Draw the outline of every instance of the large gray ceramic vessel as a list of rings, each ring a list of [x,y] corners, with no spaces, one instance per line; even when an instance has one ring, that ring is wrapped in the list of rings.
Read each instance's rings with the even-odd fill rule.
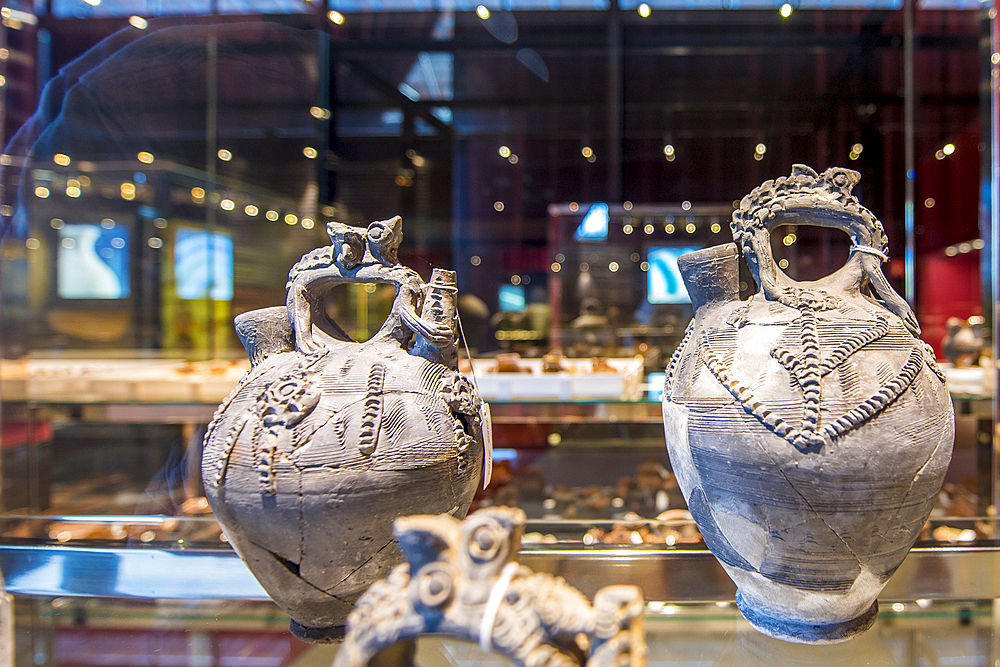
[[[251,369],[220,407],[206,434],[202,465],[207,498],[228,539],[270,595],[292,618],[292,631],[307,640],[336,640],[356,598],[402,559],[392,536],[393,519],[415,513],[466,515],[482,469],[484,416],[480,397],[457,370],[455,273],[435,269],[429,284],[395,260],[401,225],[399,217],[360,228],[330,222],[328,230],[333,244],[308,253],[290,271],[286,306],[248,312],[236,319],[237,332],[252,360]],[[324,299],[331,287],[343,283],[384,283],[396,288],[391,314],[377,334],[365,343],[355,343],[325,314]]]
[[[678,264],[695,307],[695,317],[668,367],[663,406],[667,448],[687,503],[707,543],[738,586],[738,607],[751,624],[771,636],[807,644],[842,641],[868,629],[875,619],[878,594],[911,548],[929,515],[951,457],[954,429],[952,405],[943,378],[907,304],[890,287],[879,268],[887,250],[882,224],[850,194],[860,175],[835,167],[821,174],[797,164],[789,177],[768,181],[747,196],[733,215],[732,232],[760,289],[746,302],[738,299],[738,246],[727,244],[683,255]],[[854,244],[845,267],[816,282],[794,282],[776,266],[770,250],[769,231],[778,224],[830,226],[848,232]]]

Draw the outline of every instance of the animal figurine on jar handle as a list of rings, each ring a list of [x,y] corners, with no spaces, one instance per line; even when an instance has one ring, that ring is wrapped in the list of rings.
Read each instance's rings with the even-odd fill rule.
[[[416,310],[423,302],[426,285],[416,272],[397,263],[398,247],[402,239],[400,216],[370,223],[366,231],[338,222],[328,222],[326,230],[333,244],[309,252],[291,269],[286,287],[288,318],[294,325],[296,349],[308,354],[322,350],[322,344],[318,339],[329,337],[336,340],[354,342],[338,325],[325,316],[324,287],[347,282],[393,283],[399,292],[389,318],[395,326],[391,334],[403,340],[416,333],[441,348],[457,342],[455,319],[440,321],[422,319]]]

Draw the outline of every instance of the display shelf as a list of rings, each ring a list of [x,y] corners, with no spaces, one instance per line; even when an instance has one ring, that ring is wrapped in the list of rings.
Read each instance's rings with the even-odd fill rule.
[[[660,402],[647,400],[633,401],[608,401],[586,400],[565,401],[547,400],[490,401],[494,424],[513,423],[582,423],[599,422],[660,423],[662,419]],[[192,403],[135,403],[103,402],[90,404],[58,403],[39,404],[39,419],[130,424],[145,423],[170,424],[209,423],[218,404]]]
[[[21,362],[0,365],[0,372],[22,369],[46,379],[27,394],[4,395],[5,420],[27,424],[26,438],[42,446],[22,448],[42,502],[31,503],[31,494],[14,495],[20,481],[16,472],[6,472],[10,497],[0,533],[28,555],[51,545],[64,557],[94,546],[102,559],[126,543],[141,545],[145,554],[165,543],[169,553],[218,547],[219,528],[204,504],[198,474],[200,428],[211,420],[220,398],[194,386],[211,375],[215,393],[229,392],[246,368],[243,361],[186,362],[158,359],[119,360],[100,373],[105,360],[83,360],[68,370],[49,360],[30,368]],[[651,540],[629,534],[636,520],[645,528],[668,524],[652,518],[683,513],[684,504],[676,485],[667,484],[668,464],[663,440],[661,402],[645,396],[637,400],[579,399],[491,400],[498,452],[494,484],[477,502],[518,505],[527,512],[539,541],[558,543],[528,546],[530,552],[560,554],[582,548],[574,563],[592,563],[608,548],[637,553],[640,560],[659,549],[675,564],[686,562],[703,544],[653,527]],[[1000,535],[994,518],[978,521],[966,515],[987,513],[992,480],[982,475],[968,503],[942,503],[923,539],[944,549]],[[976,395],[953,396],[963,445],[956,448],[955,471],[981,471],[981,442],[988,442],[993,399]],[[184,401],[167,400],[176,390],[138,391],[136,384],[115,388],[109,378],[131,376],[135,380],[151,368],[162,374],[164,382],[187,386],[182,393],[195,398]],[[161,512],[183,516],[156,517],[114,516],[134,512],[140,516]],[[58,474],[51,482],[40,473],[46,464]],[[59,389],[59,378],[69,378],[78,384]],[[150,436],[143,429],[150,425],[165,425]],[[654,483],[641,477],[654,467]],[[723,585],[730,584],[709,558]],[[185,456],[183,464],[170,463],[172,457]],[[160,445],[174,440],[176,452]],[[690,531],[697,539],[697,531],[687,515]],[[18,389],[3,380],[0,389]],[[161,476],[173,474],[169,483],[158,481]],[[142,399],[123,400],[127,392]],[[593,551],[583,548],[589,536]],[[60,515],[27,517],[26,513]]]
[[[79,406],[79,417],[83,419],[134,422],[141,420],[209,420],[217,406],[237,384],[250,366],[245,360],[218,360],[199,362],[164,359],[45,359],[0,361],[0,393],[5,405],[27,404],[59,410],[61,406]],[[633,400],[606,398],[491,398],[489,402],[494,408],[494,419],[533,417],[547,419],[557,416],[562,420],[660,421],[660,401],[644,393]],[[987,412],[992,400],[990,395],[952,392],[952,398],[963,411]],[[560,374],[524,373],[521,377],[550,380]],[[570,359],[565,362],[575,362],[582,368],[589,360]],[[567,378],[587,377],[580,373],[564,373]],[[523,363],[540,367],[540,361],[525,359]],[[474,360],[477,366],[486,367],[489,360]],[[640,388],[649,389],[648,385],[638,384]]]
[[[540,400],[489,400],[494,423],[662,423],[661,401],[646,398],[633,401],[617,400]],[[217,407],[217,403],[192,402],[108,402],[31,401],[31,405],[39,410],[38,419],[132,424],[141,423],[173,424],[196,423],[209,423]],[[956,395],[952,398],[959,413],[989,416],[992,404],[991,397]],[[5,397],[4,405],[16,410],[19,403],[15,398],[8,401]]]
[[[24,540],[17,544],[8,540],[0,546],[0,565],[9,591],[17,595],[190,599],[266,599],[266,594],[234,552],[224,544],[214,547],[178,540],[127,546],[68,544]],[[560,576],[589,596],[610,583],[641,585],[647,599],[683,603],[733,601],[736,589],[715,558],[702,546],[664,547],[659,545],[587,546],[564,544],[523,544],[519,561],[534,570]],[[913,549],[880,596],[885,601],[923,599],[956,600],[1000,597],[1000,543],[983,542],[951,546],[919,546]]]

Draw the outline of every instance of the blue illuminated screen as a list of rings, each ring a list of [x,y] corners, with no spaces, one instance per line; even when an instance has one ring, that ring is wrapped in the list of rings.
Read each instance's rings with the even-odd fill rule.
[[[598,241],[606,239],[608,235],[609,219],[609,206],[605,203],[595,203],[588,210],[574,234],[575,241]]]
[[[525,310],[526,302],[525,290],[523,285],[504,284],[500,286],[498,294],[499,307],[501,311],[508,312],[521,312]]]
[[[647,274],[647,300],[653,304],[667,304],[690,303],[690,298],[678,268],[677,259],[680,255],[697,250],[699,247],[650,247],[647,254],[648,269]]]
[[[195,299],[208,298],[219,301],[225,301],[233,299],[233,243],[230,234],[223,232],[209,232],[204,230],[181,227],[177,230],[174,247],[174,272],[177,296],[182,299]]]
[[[81,223],[68,223],[59,229],[59,244],[57,252],[57,295],[64,299],[119,299],[128,297],[130,291],[129,268],[129,233],[126,227],[108,220],[101,224]]]

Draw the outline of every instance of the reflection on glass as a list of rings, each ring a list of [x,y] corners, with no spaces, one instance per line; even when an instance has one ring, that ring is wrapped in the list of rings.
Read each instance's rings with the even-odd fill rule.
[[[776,9],[782,6],[782,3],[769,0],[622,0],[619,5],[624,10],[638,10],[643,17],[648,17],[651,9],[658,10],[666,10],[691,9],[695,10],[742,9]],[[902,0],[800,0],[794,4],[794,9],[898,9],[902,7]],[[969,8],[973,0],[929,0],[935,3],[934,7],[944,7],[962,9]],[[645,13],[640,9],[643,5],[647,6]],[[782,13],[782,17],[790,16],[791,10],[788,14]],[[925,0],[921,0],[922,7]]]
[[[505,0],[502,4],[496,0],[490,0],[484,3],[479,0],[468,1],[456,0],[330,0],[330,7],[343,12],[387,12],[474,11],[479,18],[485,21],[504,9],[514,11],[537,10],[600,10],[609,8],[607,0]]]
[[[146,16],[158,16],[184,14],[188,15],[209,14],[215,11],[222,14],[243,14],[247,13],[280,14],[304,13],[310,10],[310,4],[301,0],[219,0],[215,3],[208,0],[173,0],[166,2],[150,2],[146,0],[52,0],[51,12],[58,18],[84,18],[126,16],[136,14]]]
[[[811,645],[791,643],[769,637],[754,631],[738,632],[715,662],[712,667],[772,667],[777,664],[786,667],[830,667],[834,665],[863,665],[871,667],[895,667],[900,664],[894,657],[888,646],[881,640],[882,622],[878,621],[869,631],[851,640],[841,643],[822,645]]]
[[[417,101],[422,99],[441,100],[451,100],[453,96],[453,84],[454,56],[450,53],[436,53],[420,52],[417,59],[400,85],[399,90],[412,100]]]

